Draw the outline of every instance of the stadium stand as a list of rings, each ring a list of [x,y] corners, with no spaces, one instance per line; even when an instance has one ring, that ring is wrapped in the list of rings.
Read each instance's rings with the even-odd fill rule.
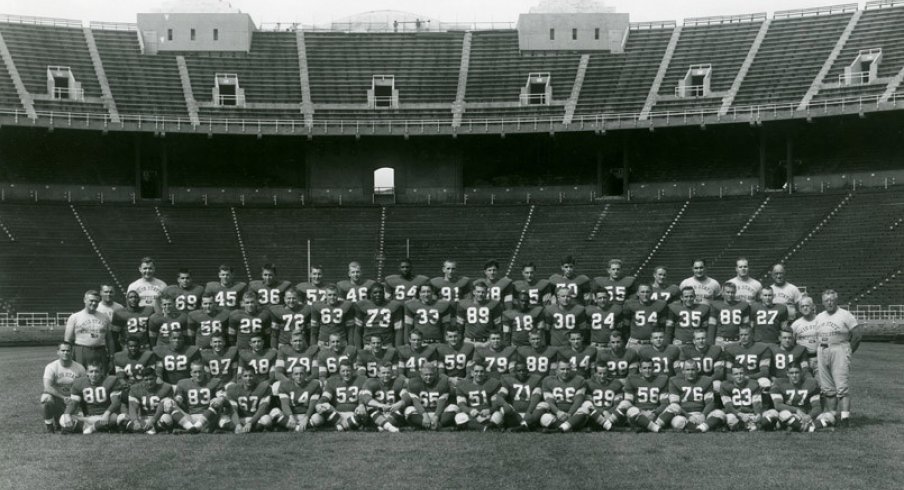
[[[15,86],[5,66],[0,69],[0,107],[4,110],[16,110],[23,111],[24,109],[16,91]]]

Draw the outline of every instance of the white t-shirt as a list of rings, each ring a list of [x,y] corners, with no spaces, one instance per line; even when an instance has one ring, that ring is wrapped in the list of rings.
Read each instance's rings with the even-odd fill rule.
[[[762,284],[757,280],[749,277],[745,280],[740,279],[738,276],[727,281],[729,283],[735,284],[737,291],[737,298],[746,302],[750,303],[758,301],[758,295],[762,288]]]
[[[68,318],[64,337],[64,339],[73,340],[76,345],[92,347],[101,347],[106,345],[106,335],[112,324],[106,315],[97,312],[89,313],[82,309],[81,311],[74,313]]]
[[[132,291],[136,291],[141,299],[140,304],[142,306],[155,306],[156,299],[167,285],[162,280],[155,278],[150,281],[143,278],[139,278],[131,283],[127,288],[127,292]]]
[[[108,318],[112,323],[113,316],[116,311],[125,308],[120,303],[114,302],[109,306],[101,302],[97,308],[97,312],[102,314],[108,317]]]
[[[59,359],[48,364],[45,368],[43,378],[50,381],[51,386],[61,393],[66,396],[70,395],[72,385],[75,379],[86,375],[86,371],[82,365],[74,361],[72,361],[69,367],[64,367]]]
[[[826,311],[819,313],[815,319],[817,326],[817,334],[819,343],[824,344],[836,344],[850,342],[850,333],[857,325],[857,320],[850,312],[839,307],[834,313],[830,314]]]
[[[703,282],[692,276],[683,280],[679,286],[679,289],[683,289],[686,287],[690,287],[694,289],[696,297],[695,303],[710,304],[715,298],[721,296],[721,287],[718,281],[708,276]]]
[[[804,317],[800,317],[792,323],[791,330],[795,338],[796,343],[805,347],[810,354],[815,354],[819,343],[817,332],[817,322],[815,316],[812,320],[808,320]]]

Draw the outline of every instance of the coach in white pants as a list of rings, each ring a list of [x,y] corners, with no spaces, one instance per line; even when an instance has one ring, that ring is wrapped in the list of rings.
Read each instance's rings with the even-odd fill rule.
[[[818,377],[822,392],[825,398],[825,409],[841,416],[838,424],[841,428],[848,425],[850,414],[850,401],[848,385],[851,355],[858,347],[863,333],[857,328],[857,321],[849,311],[839,308],[837,304],[837,293],[830,289],[823,292],[822,301],[825,310],[815,317],[818,346],[817,354],[818,364]]]

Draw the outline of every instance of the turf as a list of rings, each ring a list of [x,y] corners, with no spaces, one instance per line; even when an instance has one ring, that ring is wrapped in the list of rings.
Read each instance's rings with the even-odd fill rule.
[[[540,434],[416,433],[295,433],[187,435],[44,435],[37,404],[42,367],[54,358],[53,347],[0,348],[0,426],[5,432],[0,441],[0,488],[263,488],[373,488],[566,488],[570,487],[687,488],[899,488],[904,479],[904,388],[899,379],[904,366],[904,346],[870,342],[855,354],[852,381],[855,400],[852,428],[828,433],[645,434],[621,433]]]

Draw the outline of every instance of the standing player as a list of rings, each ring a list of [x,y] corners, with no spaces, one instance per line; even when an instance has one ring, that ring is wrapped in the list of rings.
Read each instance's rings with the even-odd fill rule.
[[[208,282],[205,288],[205,293],[212,293],[217,304],[220,309],[237,310],[240,306],[240,301],[247,289],[247,285],[243,282],[235,280],[233,270],[231,266],[224,264],[218,268],[218,282]]]
[[[168,344],[170,335],[174,332],[182,332],[188,335],[192,333],[188,328],[188,316],[183,312],[179,312],[175,307],[174,301],[170,298],[165,297],[160,299],[161,312],[152,314],[148,322],[148,327],[150,343],[152,347],[160,346]]]
[[[250,339],[257,334],[270,341],[270,345],[276,345],[271,339],[272,318],[269,310],[260,308],[257,299],[257,294],[249,290],[242,297],[241,310],[236,310],[230,313],[228,321],[228,333],[231,345],[235,345],[240,352],[250,348]]]
[[[422,344],[422,335],[418,330],[413,330],[409,335],[409,344],[399,347],[399,361],[398,370],[400,377],[409,378],[416,376],[422,366],[429,362],[434,362],[436,359],[436,352],[434,346]]]
[[[403,303],[396,301],[390,301],[385,298],[385,292],[382,286],[374,284],[369,291],[368,298],[359,301],[356,305],[356,311],[354,344],[360,349],[364,349],[366,343],[370,337],[375,335],[380,337],[383,345],[394,346],[404,344],[404,324],[405,316]]]
[[[154,367],[156,362],[154,352],[150,350],[142,350],[141,339],[137,336],[132,336],[126,342],[125,349],[114,354],[113,359],[113,365],[115,374],[128,383],[132,383],[135,377],[140,375],[145,368],[150,367]]]
[[[731,379],[721,383],[720,393],[726,417],[726,423],[730,431],[736,431],[745,428],[749,431],[754,431],[760,428],[760,416],[763,412],[761,389],[757,382],[748,377],[745,367],[736,364],[731,370]]]
[[[417,296],[418,290],[422,285],[426,284],[430,281],[426,276],[414,274],[413,267],[411,259],[406,258],[401,261],[399,265],[399,274],[392,275],[385,277],[385,285],[387,292],[386,296],[397,301],[405,301],[413,299]]]
[[[657,420],[657,425],[664,427],[671,426],[675,431],[704,432],[718,428],[725,418],[724,412],[716,409],[713,382],[711,378],[699,375],[699,367],[694,361],[688,360],[682,366],[684,376],[672,378],[669,385],[669,404]]]
[[[658,266],[654,268],[653,277],[653,281],[651,285],[652,292],[651,297],[655,300],[663,301],[670,304],[681,299],[681,289],[676,285],[667,283],[667,268],[663,266]]]
[[[173,421],[185,430],[194,433],[211,429],[216,420],[217,414],[225,402],[225,386],[218,377],[210,378],[200,361],[193,361],[190,366],[190,378],[179,381],[176,386],[176,394],[174,398],[176,405],[173,409]]]
[[[380,367],[386,364],[392,365],[394,373],[399,360],[398,351],[392,347],[385,347],[382,336],[378,334],[372,334],[366,338],[367,342],[367,348],[360,350],[356,361],[353,365],[359,373],[364,373],[367,378],[377,378],[379,375]]]
[[[338,291],[341,298],[347,301],[356,302],[366,299],[370,296],[369,292],[376,283],[372,279],[363,279],[362,268],[358,262],[353,261],[348,264],[348,279],[339,281],[337,284]]]
[[[773,403],[774,409],[764,412],[764,418],[772,422],[779,421],[781,427],[785,427],[792,431],[805,432],[831,426],[834,421],[834,417],[831,412],[820,413],[820,387],[813,378],[805,378],[802,371],[798,365],[790,365],[787,370],[787,378],[777,379],[770,393]]]
[[[508,373],[511,365],[511,361],[516,351],[516,347],[504,344],[501,333],[495,332],[490,334],[488,346],[482,347],[476,347],[475,364],[482,364],[486,369],[487,373],[490,377],[499,378]]]
[[[610,337],[609,343],[607,348],[602,348],[598,350],[596,364],[608,366],[608,374],[619,379],[623,382],[630,376],[638,373],[640,358],[638,351],[634,349],[626,349],[624,339],[622,332],[614,331]]]
[[[537,411],[541,414],[540,425],[548,430],[557,429],[562,432],[569,432],[579,430],[585,425],[590,414],[584,404],[586,392],[586,387],[584,378],[576,374],[569,362],[561,360],[556,363],[556,375],[547,376],[542,382],[543,400],[537,407]]]
[[[585,308],[590,330],[590,345],[599,348],[604,348],[608,346],[610,336],[613,332],[618,331],[622,334],[624,328],[623,307],[611,301],[611,296],[608,290],[604,289],[599,289],[593,293],[594,302]]]
[[[418,291],[418,298],[407,302],[404,307],[405,317],[405,338],[409,338],[411,333],[417,331],[421,336],[422,342],[428,344],[441,343],[445,337],[445,332],[453,324],[455,310],[454,306],[446,300],[437,300],[433,285],[422,285]]]
[[[497,396],[502,386],[498,378],[490,377],[487,372],[487,367],[480,363],[476,363],[472,366],[470,379],[464,379],[456,386],[457,402],[460,411],[455,417],[455,422],[459,430],[472,430],[483,431],[501,429],[504,419]]]
[[[708,331],[710,343],[724,347],[726,344],[739,341],[739,329],[743,326],[750,326],[750,305],[736,298],[736,288],[733,283],[727,283],[723,291],[723,299],[712,302]]]
[[[682,361],[692,360],[697,363],[701,375],[713,379],[713,386],[715,391],[719,392],[722,382],[725,378],[725,364],[722,347],[710,344],[707,337],[707,332],[703,329],[699,329],[694,331],[692,344],[682,346],[679,360]]]
[[[710,316],[710,305],[695,302],[695,293],[692,287],[686,287],[681,290],[680,302],[675,302],[669,305],[669,315],[666,325],[667,336],[673,339],[673,343],[678,346],[692,344],[695,331],[708,324]]]
[[[200,308],[188,313],[188,329],[192,334],[196,346],[201,349],[209,349],[211,340],[213,336],[218,334],[223,335],[227,334],[225,326],[228,326],[228,322],[230,311],[226,309],[221,310],[217,310],[213,293],[204,293],[201,298],[200,303]]]
[[[40,399],[45,427],[46,431],[52,433],[57,429],[60,423],[60,417],[65,411],[70,399],[71,389],[75,380],[86,375],[85,368],[80,364],[72,360],[73,346],[69,343],[63,342],[58,345],[57,355],[58,359],[50,363],[45,367],[43,377],[43,392]]]
[[[608,431],[621,421],[615,409],[623,398],[623,385],[621,381],[613,377],[606,364],[597,364],[594,368],[594,374],[587,382],[587,393],[589,400],[585,401],[586,410],[589,414],[589,422],[591,427]]]
[[[665,302],[652,300],[651,295],[652,291],[649,285],[642,284],[637,287],[636,299],[631,299],[626,302],[623,311],[624,318],[629,323],[629,335],[627,347],[638,351],[642,346],[650,343],[651,335],[655,329],[664,329],[668,315],[668,307]]]
[[[308,372],[302,365],[295,365],[290,371],[291,379],[280,383],[278,396],[282,407],[271,410],[270,416],[278,426],[298,432],[303,432],[310,428],[317,428],[326,421],[314,412],[322,390],[320,382],[317,378],[307,376]]]
[[[75,380],[71,387],[70,399],[64,414],[60,419],[60,426],[67,431],[74,431],[80,426],[84,434],[90,434],[98,431],[102,432],[111,431],[121,422],[125,422],[125,415],[120,421],[118,416],[121,406],[121,395],[123,384],[120,379],[115,376],[106,376],[105,365],[95,360],[91,360],[86,367],[86,375]]]
[[[96,290],[88,290],[84,296],[84,309],[69,316],[64,333],[64,341],[74,345],[73,352],[73,359],[81,365],[86,366],[93,361],[100,363],[103,374],[108,372],[110,357],[115,350],[111,325],[106,315],[96,312],[101,297]]]
[[[615,408],[619,416],[626,417],[634,426],[637,431],[659,432],[661,428],[656,422],[667,406],[669,397],[668,384],[670,379],[664,374],[657,375],[653,373],[653,362],[649,360],[641,360],[638,374],[629,376],[624,383],[624,400]]]
[[[707,276],[706,261],[702,259],[698,259],[693,262],[693,275],[680,283],[679,289],[683,290],[687,286],[694,288],[697,303],[702,303],[709,304],[723,293],[719,282],[712,278]]]
[[[548,279],[557,296],[558,290],[563,288],[567,289],[574,300],[577,304],[584,305],[591,291],[591,285],[592,281],[585,275],[578,275],[575,270],[575,261],[573,257],[569,255],[562,259],[560,265],[560,273],[554,274]]]
[[[166,383],[159,383],[154,368],[148,366],[141,371],[135,373],[135,381],[128,390],[128,408],[129,418],[128,429],[134,433],[143,432],[150,435],[155,434],[158,430],[165,431],[171,429],[173,421],[171,414],[173,403],[174,389],[173,385]]]
[[[439,291],[439,297],[444,301],[455,304],[471,292],[471,280],[467,277],[456,275],[457,263],[453,260],[445,260],[442,267],[443,276],[431,279],[429,283],[435,291]]]
[[[810,363],[810,368],[814,375],[818,372],[817,355],[817,350],[820,342],[817,333],[816,310],[813,298],[808,296],[803,296],[799,303],[800,317],[792,322],[791,329],[796,344],[804,347],[807,351]]]
[[[320,378],[323,382],[329,377],[338,374],[340,364],[346,362],[352,366],[357,362],[358,350],[353,346],[347,345],[343,339],[339,334],[331,334],[328,341],[326,348],[320,347],[318,351],[317,360],[317,365]]]
[[[800,368],[802,375],[806,375],[810,372],[807,351],[803,346],[795,344],[793,334],[789,331],[782,331],[780,335],[780,341],[778,346],[771,346],[770,376],[774,381],[780,378],[788,378],[787,371],[790,366],[797,366]]]
[[[339,371],[337,375],[332,376],[327,380],[316,410],[326,421],[335,426],[337,431],[359,430],[366,419],[366,411],[359,398],[367,378],[355,374],[351,365],[346,361],[342,361],[339,366]]]
[[[749,276],[749,261],[745,258],[741,257],[736,260],[736,277],[729,279],[726,283],[731,283],[736,286],[737,298],[748,303],[752,303],[758,299],[763,285],[757,280]]]
[[[783,264],[775,264],[772,269],[771,274],[774,283],[770,287],[774,293],[774,303],[784,305],[788,308],[789,321],[797,318],[797,306],[803,296],[798,287],[790,283],[785,280],[785,269]]]
[[[544,376],[529,373],[524,359],[519,356],[513,360],[512,374],[502,376],[502,387],[497,395],[503,416],[504,426],[516,432],[531,430],[539,425],[540,413],[536,413],[535,409],[542,399],[542,391],[541,386]]]
[[[396,370],[394,365],[385,364],[379,368],[379,376],[368,379],[360,393],[359,397],[366,410],[369,420],[382,431],[391,432],[398,432],[398,426],[404,422],[404,416],[402,412],[405,406],[405,402],[402,398],[401,393],[405,387],[406,379],[394,375]]]
[[[121,346],[125,344],[127,338],[134,335],[139,337],[142,341],[142,346],[147,348],[150,344],[148,329],[148,324],[150,316],[154,314],[154,308],[150,306],[141,306],[138,291],[129,291],[126,296],[126,307],[115,312],[113,316],[112,325],[112,331],[117,345]]]
[[[768,345],[760,343],[754,341],[750,326],[741,326],[739,333],[739,342],[729,344],[724,347],[725,366],[728,371],[738,366],[743,367],[747,376],[758,383],[763,392],[767,393],[771,383],[770,376],[772,351]]]
[[[592,366],[595,364],[598,350],[596,347],[590,346],[584,343],[584,338],[582,332],[572,331],[568,337],[569,345],[564,347],[560,347],[557,357],[559,360],[569,362],[578,375],[586,379],[589,378]]]
[[[158,346],[154,349],[154,356],[156,359],[156,370],[158,378],[164,382],[174,385],[183,379],[190,378],[190,368],[191,364],[201,360],[200,350],[194,346],[186,346],[184,337],[181,331],[171,332],[169,344]]]
[[[536,279],[536,265],[532,262],[527,262],[521,267],[522,279],[514,281],[513,285],[514,293],[514,298],[519,298],[522,291],[527,292],[527,300],[526,304],[531,307],[535,307],[548,304],[553,292],[553,287],[548,279]]]
[[[311,345],[316,345],[316,339],[312,339],[310,326],[312,311],[308,305],[304,305],[298,292],[293,289],[287,289],[283,296],[284,304],[270,306],[271,326],[275,330],[274,335],[278,346],[288,345],[293,335],[298,332],[304,336],[305,342]]]
[[[622,271],[624,262],[620,259],[611,259],[608,263],[607,276],[594,278],[594,284],[595,288],[604,289],[608,292],[613,303],[620,305],[624,305],[626,301],[632,297],[635,290],[635,278],[632,276],[624,276]]]
[[[466,341],[480,347],[487,346],[490,333],[502,333],[502,318],[503,308],[499,300],[489,298],[491,288],[485,281],[479,280],[474,282],[473,289],[473,297],[460,301],[457,306],[456,325],[458,331],[462,332]]]
[[[226,389],[226,399],[229,403],[229,415],[221,415],[219,422],[219,428],[226,430],[231,430],[237,433],[245,433],[268,430],[272,424],[272,420],[268,413],[271,392],[269,384],[265,381],[259,381],[259,377],[253,369],[249,369],[240,374],[240,382],[229,385]]]
[[[349,333],[355,323],[355,310],[354,303],[340,300],[337,286],[331,285],[325,288],[326,300],[322,303],[315,303],[312,308],[311,324],[312,332],[312,338],[316,338],[321,347],[328,347],[330,337],[335,334],[339,336],[345,342],[349,341]]]
[[[827,411],[837,412],[838,427],[845,427],[849,425],[850,411],[849,380],[851,355],[858,349],[862,336],[856,318],[848,311],[837,306],[838,296],[834,290],[828,289],[822,293],[822,303],[825,309],[816,316],[816,331],[819,344],[817,352],[819,383],[824,397]]]
[[[203,364],[211,376],[217,377],[223,381],[224,385],[234,380],[238,365],[238,352],[235,346],[226,347],[225,333],[216,333],[211,336],[210,345],[210,349],[205,349],[201,351],[201,356]]]
[[[134,291],[139,294],[141,306],[148,306],[153,307],[159,312],[159,308],[158,297],[163,290],[167,286],[165,282],[155,277],[155,262],[153,258],[147,256],[142,258],[138,269],[141,277],[133,282],[128,286],[127,291]]]
[[[327,301],[326,294],[326,284],[323,280],[323,267],[319,265],[313,265],[310,270],[308,281],[298,283],[294,289],[305,299],[308,304],[313,304]]]
[[[507,276],[498,277],[500,267],[498,261],[494,260],[488,260],[483,267],[484,277],[482,281],[487,287],[486,295],[489,299],[497,302],[503,305],[507,309],[512,307],[514,289],[513,282]],[[475,281],[474,286],[476,290],[476,284],[480,281]]]
[[[101,300],[97,309],[98,312],[107,316],[109,321],[112,323],[114,313],[122,308],[124,306],[113,300],[114,289],[112,285],[107,284],[103,284],[99,287]]]
[[[401,393],[402,398],[408,406],[405,410],[405,417],[409,426],[434,431],[444,427],[452,427],[455,423],[455,416],[458,411],[458,407],[449,401],[452,391],[448,378],[439,372],[433,363],[428,363],[421,367],[419,375],[410,379]]]
[[[545,307],[545,312],[544,324],[549,328],[549,345],[556,348],[568,345],[568,336],[573,330],[587,336],[587,319],[584,307],[575,303],[575,299],[571,288],[566,286],[556,287],[555,295],[556,299],[556,304]]]
[[[261,268],[261,279],[249,281],[248,290],[256,294],[259,304],[266,308],[283,304],[283,299],[284,295],[291,287],[290,282],[278,280],[276,266],[270,263],[266,263]]]
[[[543,333],[538,331],[534,331],[529,334],[529,345],[520,347],[517,350],[518,355],[523,359],[526,365],[528,373],[535,374],[545,377],[549,374],[550,370],[557,359],[558,353],[558,348],[546,345],[543,338]]]
[[[167,297],[173,300],[177,310],[181,312],[189,313],[197,309],[200,304],[202,295],[204,294],[204,287],[194,283],[189,269],[180,269],[178,273],[176,284],[165,287],[161,293],[160,297]]]
[[[475,352],[475,348],[473,344],[461,341],[461,337],[458,331],[454,330],[449,330],[446,334],[446,343],[438,345],[436,349],[440,372],[446,376],[451,386],[454,387],[460,379],[465,378],[468,370],[473,363]]]
[[[774,292],[770,287],[762,290],[760,294],[761,302],[752,304],[751,307],[751,322],[754,327],[754,339],[758,342],[768,343],[774,346],[778,344],[780,332],[786,330],[788,326],[788,308],[784,305],[775,304],[773,301]]]
[[[663,374],[669,377],[675,376],[677,368],[679,364],[680,350],[677,346],[666,343],[665,332],[659,328],[651,333],[651,344],[643,347],[639,350],[639,354],[641,362],[648,360],[653,363],[653,373],[657,375]]]
[[[512,344],[515,348],[529,345],[529,336],[532,331],[542,331],[545,329],[544,316],[544,308],[541,304],[531,305],[530,290],[517,290],[515,299],[513,302],[513,308],[504,311],[502,320],[503,324],[503,332],[508,334]]]

